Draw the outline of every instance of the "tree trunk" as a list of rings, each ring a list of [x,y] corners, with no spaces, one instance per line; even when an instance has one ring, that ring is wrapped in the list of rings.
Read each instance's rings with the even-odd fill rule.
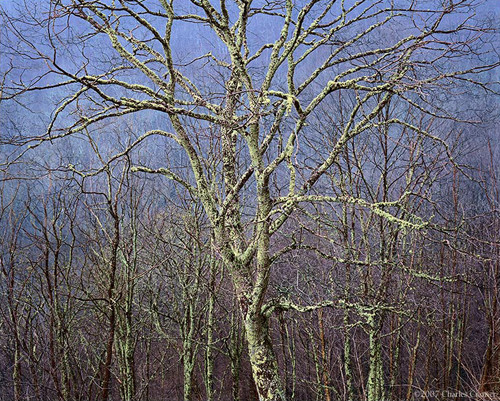
[[[409,359],[408,376],[408,385],[406,399],[408,401],[412,399],[413,394],[414,382],[414,378],[416,367],[417,358],[420,345],[420,324],[417,329],[416,340],[415,346],[414,346],[410,355],[409,354],[410,361]],[[418,319],[420,320],[420,315],[418,315]]]
[[[258,391],[259,401],[285,401],[284,392],[278,370],[277,362],[272,345],[269,333],[268,318],[261,313],[257,313],[247,314],[244,307],[244,303],[239,302],[242,307],[243,319],[246,335],[249,355],[254,381]]]
[[[187,293],[187,290],[183,290],[183,299],[190,303],[186,307],[186,311],[183,318],[184,320],[181,326],[181,330],[183,349],[182,359],[183,363],[183,377],[184,381],[183,388],[183,396],[185,401],[190,401],[193,395],[194,371],[196,360],[196,356],[198,347],[196,343],[195,334],[195,315],[194,306]]]
[[[213,401],[214,397],[214,390],[215,386],[214,379],[214,337],[215,315],[216,293],[216,267],[217,269],[216,257],[214,253],[214,238],[211,236],[210,253],[211,257],[210,261],[209,280],[209,294],[207,315],[206,338],[205,361],[205,388],[207,401]]]
[[[401,336],[401,315],[396,315],[391,320],[391,331],[393,334],[391,335],[389,363],[390,389],[390,398],[393,399],[401,398],[401,392],[398,383],[400,362]]]
[[[243,341],[244,333],[240,326],[236,303],[231,312],[231,321],[230,326],[228,354],[230,359],[230,366],[232,382],[232,401],[239,401],[240,380],[241,358],[243,347]]]
[[[115,281],[118,262],[117,258],[120,241],[120,224],[119,217],[116,212],[116,204],[115,207],[110,207],[110,213],[114,221],[114,227],[111,252],[109,282],[107,292],[107,300],[109,309],[108,330],[106,341],[106,347],[104,359],[102,366],[101,395],[101,401],[107,401],[109,397],[111,380],[111,368],[113,356],[113,347],[115,339],[116,323],[115,287]]]
[[[193,360],[194,355],[191,354],[191,350],[190,350],[184,354],[183,359],[183,376],[184,380],[183,389],[183,396],[185,401],[191,401],[193,392],[194,364]],[[190,346],[190,344],[187,345]]]
[[[121,320],[117,326],[120,335],[116,338],[117,350],[119,353],[119,367],[121,379],[120,386],[120,392],[123,401],[130,401],[135,399],[135,389],[136,385],[135,372],[135,350],[132,316],[131,305],[127,300],[126,310],[123,316],[118,315]]]
[[[367,389],[368,396],[367,401],[379,401],[385,399],[385,395],[383,371],[383,365],[381,343],[379,334],[381,329],[379,319],[373,317],[370,323],[369,342],[370,357],[369,366],[369,373]]]
[[[16,337],[15,342],[14,363],[12,377],[13,382],[14,386],[14,401],[20,401],[22,396],[21,373],[21,360],[19,342]]]
[[[354,399],[353,372],[352,368],[351,341],[352,332],[349,328],[350,322],[349,312],[348,309],[345,309],[343,318],[344,328],[344,345],[343,343],[344,356],[343,365],[345,377],[345,392],[344,399],[348,401],[353,401]]]
[[[325,397],[325,401],[331,401],[331,398],[329,385],[328,364],[326,350],[325,332],[324,327],[323,316],[322,309],[319,309],[317,315],[318,313],[318,319],[320,339],[321,353],[322,375],[323,384]]]
[[[495,294],[494,299],[494,303],[489,318],[489,333],[488,340],[481,377],[479,389],[480,392],[493,392],[500,395],[500,312],[497,308],[497,300]]]

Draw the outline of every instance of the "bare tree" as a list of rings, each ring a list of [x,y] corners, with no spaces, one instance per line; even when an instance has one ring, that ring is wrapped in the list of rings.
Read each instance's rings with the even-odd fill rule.
[[[162,115],[162,119],[127,144],[101,168],[84,174],[94,175],[108,171],[108,163],[131,153],[143,143],[157,144],[167,141],[184,154],[181,162],[166,154],[167,161],[147,160],[137,154],[133,171],[162,175],[185,187],[202,205],[214,233],[216,253],[230,273],[245,331],[254,380],[261,400],[285,399],[285,395],[269,330],[269,318],[274,310],[292,307],[266,298],[272,264],[287,247],[274,253],[272,242],[300,203],[327,201],[360,205],[389,220],[415,227],[424,224],[402,217],[397,220],[385,206],[405,202],[410,193],[402,193],[399,198],[375,203],[361,197],[335,196],[321,192],[325,174],[334,167],[351,140],[382,125],[403,127],[427,137],[450,150],[440,137],[397,115],[381,123],[379,116],[394,99],[432,119],[453,119],[453,114],[431,101],[438,91],[452,97],[455,92],[476,84],[489,91],[488,85],[480,83],[476,75],[493,68],[499,63],[483,63],[489,28],[477,26],[472,18],[474,1],[396,2],[293,1],[273,2],[191,0],[187,3],[170,0],[148,1],[53,0],[38,13],[35,8],[16,18],[6,15],[5,24],[21,44],[18,56],[34,59],[45,69],[42,75],[26,77],[20,74],[3,87],[2,98],[22,101],[25,94],[54,89],[59,96],[46,131],[16,138],[16,143],[30,150],[55,140],[78,135],[91,126],[130,114]],[[311,125],[325,114],[337,112],[325,106],[325,99],[351,99],[344,103],[331,146],[320,150],[315,146],[325,133],[312,130]],[[107,399],[115,312],[111,307],[102,399]],[[46,32],[40,44],[35,44],[28,35],[30,25]],[[473,54],[475,58],[465,67],[457,65],[455,59]],[[194,35],[202,44],[198,49],[192,37],[188,42],[181,35]],[[115,290],[111,279],[107,299],[112,302]],[[258,32],[267,22],[272,30],[264,36]],[[388,28],[394,35],[381,43],[380,39]],[[303,308],[314,308],[335,303],[330,300]],[[15,162],[23,153],[15,152],[6,163]],[[113,197],[109,196],[110,213],[116,214]]]

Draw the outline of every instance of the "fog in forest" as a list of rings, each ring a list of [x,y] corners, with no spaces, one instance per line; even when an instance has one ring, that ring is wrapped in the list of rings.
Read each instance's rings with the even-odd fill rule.
[[[492,0],[0,0],[0,401],[43,400],[329,401],[500,400],[500,2]]]

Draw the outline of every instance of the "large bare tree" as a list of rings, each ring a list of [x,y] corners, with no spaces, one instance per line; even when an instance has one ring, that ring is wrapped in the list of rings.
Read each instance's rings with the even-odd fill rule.
[[[400,198],[373,203],[368,200],[322,192],[322,181],[352,139],[378,127],[401,126],[438,142],[454,158],[438,134],[421,128],[415,121],[455,118],[451,111],[444,108],[442,99],[476,85],[490,91],[479,75],[493,68],[496,62],[488,62],[488,28],[471,17],[478,6],[474,0],[426,1],[389,1],[285,0],[281,1],[221,0],[53,0],[28,7],[22,14],[4,11],[8,37],[19,41],[2,89],[2,98],[26,102],[40,90],[52,91],[55,103],[46,131],[8,139],[23,146],[21,152],[15,150],[5,163],[13,163],[27,151],[67,137],[80,136],[93,126],[105,131],[107,123],[119,124],[119,118],[128,114],[142,115],[149,120],[150,129],[121,144],[122,150],[108,158],[107,163],[129,154],[136,161],[132,171],[162,175],[182,185],[202,204],[213,231],[216,254],[229,270],[244,326],[255,384],[261,400],[285,399],[269,331],[269,318],[273,310],[293,307],[266,298],[273,261],[295,244],[276,250],[272,242],[300,203],[329,201],[355,204],[403,225],[418,227],[426,223],[414,218],[399,219],[389,212],[413,195],[405,191]],[[418,113],[381,119],[380,115],[393,100]],[[167,143],[172,150],[159,160],[134,150]],[[93,170],[76,162],[66,167],[84,176],[107,172],[107,166]],[[333,120],[331,133],[312,129],[327,113]],[[28,58],[40,68],[20,74],[17,68]],[[331,299],[317,305],[292,306],[301,311],[336,303]],[[335,135],[330,147],[317,147],[324,135]]]

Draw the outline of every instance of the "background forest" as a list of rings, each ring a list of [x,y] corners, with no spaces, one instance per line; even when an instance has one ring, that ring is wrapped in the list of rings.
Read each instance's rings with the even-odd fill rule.
[[[500,399],[500,278],[499,3],[495,0],[36,0],[1,0],[0,13],[0,400],[333,400]]]

